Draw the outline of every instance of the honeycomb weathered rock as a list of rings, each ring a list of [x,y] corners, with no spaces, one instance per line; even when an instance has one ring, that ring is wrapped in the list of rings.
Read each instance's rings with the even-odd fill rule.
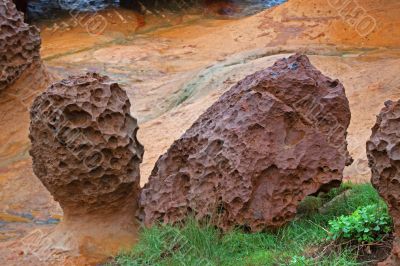
[[[387,203],[389,207],[389,211],[393,218],[396,239],[394,243],[394,248],[392,252],[392,256],[383,265],[400,265],[400,177],[400,100],[396,102],[390,101],[385,102],[385,106],[377,117],[376,123],[372,129],[372,134],[366,146],[368,159],[372,174],[371,181],[373,185],[378,191],[380,195]]]
[[[38,29],[25,23],[23,13],[19,12],[11,0],[4,0],[0,2],[0,90],[5,88],[19,77],[25,69],[29,66],[36,60],[40,60],[40,56],[39,51],[41,42]]]
[[[147,226],[157,221],[172,223],[183,220],[189,215],[193,215],[198,219],[211,217],[218,227],[225,229],[243,225],[253,231],[279,227],[294,217],[298,203],[306,196],[341,184],[343,167],[352,162],[347,150],[346,135],[351,116],[348,102],[341,82],[326,77],[313,67],[306,56],[295,55],[285,59],[278,60],[271,68],[250,75],[233,87],[206,111],[179,140],[175,141],[165,154],[159,158],[147,184],[142,191],[140,201],[140,216]]]
[[[33,168],[35,173],[60,204],[66,215],[74,215],[78,214],[112,212],[130,202],[134,201],[136,207],[139,190],[139,165],[142,160],[143,152],[143,147],[135,137],[138,129],[137,122],[130,114],[130,103],[125,91],[107,78],[94,73],[90,73],[84,76],[73,76],[52,85],[43,93],[36,98],[31,109],[30,137],[32,144],[30,152],[33,159]]]

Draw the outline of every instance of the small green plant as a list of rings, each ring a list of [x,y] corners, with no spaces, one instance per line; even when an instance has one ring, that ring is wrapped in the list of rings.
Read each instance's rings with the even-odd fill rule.
[[[354,240],[361,243],[365,242],[370,243],[383,240],[381,239],[392,230],[392,221],[385,206],[380,206],[377,204],[373,204],[360,208],[359,208],[350,215],[346,216],[342,215],[334,220],[329,221],[331,237],[328,237],[332,240]]]
[[[308,259],[304,256],[293,256],[291,260],[290,261],[289,266],[300,266],[309,265],[313,264],[311,260]]]

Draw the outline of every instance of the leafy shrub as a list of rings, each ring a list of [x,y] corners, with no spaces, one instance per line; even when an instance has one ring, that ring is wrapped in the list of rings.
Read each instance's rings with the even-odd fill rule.
[[[346,216],[342,215],[334,220],[329,221],[330,229],[330,239],[335,240],[346,239],[351,240],[355,240],[358,242],[367,242],[369,243],[382,240],[383,236],[390,232],[392,228],[392,221],[385,206],[380,206],[377,204],[374,204],[359,208],[350,215]]]

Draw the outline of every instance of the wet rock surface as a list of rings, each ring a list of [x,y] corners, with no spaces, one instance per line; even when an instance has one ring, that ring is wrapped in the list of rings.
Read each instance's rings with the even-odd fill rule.
[[[392,256],[381,265],[400,265],[400,247],[399,243],[400,231],[400,177],[399,173],[400,169],[400,101],[395,102],[391,101],[386,101],[384,107],[377,117],[376,123],[372,129],[372,134],[366,146],[368,159],[372,174],[371,181],[373,185],[389,206],[389,211],[393,218],[396,240],[395,238]]]
[[[294,217],[298,203],[306,196],[341,184],[343,167],[352,162],[347,150],[346,131],[350,121],[350,111],[344,88],[340,82],[326,77],[313,67],[306,56],[295,55],[285,59],[278,60],[272,67],[255,73],[245,78],[220,97],[185,133],[181,138],[175,141],[165,154],[160,157],[140,196],[140,216],[146,225],[159,221],[166,223],[180,222],[190,215],[194,215],[198,219],[211,218],[216,225],[223,229],[227,229],[237,226],[243,226],[253,231],[258,231],[268,228],[276,228],[283,225]]]
[[[41,59],[39,52],[41,43],[38,29],[25,23],[24,22],[24,15],[17,10],[13,2],[9,0],[0,1],[0,91],[4,89],[20,77],[24,70],[34,62]]]
[[[93,73],[89,73],[84,76],[73,76],[54,84],[35,99],[31,109],[30,137],[32,144],[30,152],[33,160],[33,168],[34,172],[62,207],[65,215],[69,215],[112,212],[133,201],[135,206],[140,183],[139,165],[142,160],[143,152],[143,147],[136,138],[136,133],[138,129],[136,119],[130,115],[130,102],[125,91],[120,88],[117,83],[113,83],[106,77]]]
[[[126,0],[100,0],[92,1],[84,0],[64,1],[42,0],[30,0],[27,5],[30,18],[36,19],[53,18],[59,16],[63,11],[86,12],[95,12],[111,6],[112,7],[122,6],[128,9],[145,12],[145,10],[152,11],[157,14],[163,10],[167,10],[184,13],[191,9],[190,12],[197,9],[200,13],[203,8],[207,9],[211,7],[220,6],[221,15],[230,15],[243,16],[257,13],[263,10],[283,3],[286,0],[221,0],[217,1],[213,0],[198,1],[184,0],[179,1],[175,0],[150,1]],[[233,11],[229,8],[233,6]]]

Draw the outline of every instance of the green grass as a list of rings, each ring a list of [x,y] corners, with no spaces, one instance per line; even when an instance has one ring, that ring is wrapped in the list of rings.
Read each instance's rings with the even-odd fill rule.
[[[123,253],[116,257],[112,264],[117,265],[231,265],[332,265],[362,265],[351,251],[345,247],[339,252],[322,252],[323,247],[327,245],[329,233],[329,221],[341,215],[348,215],[354,212],[357,208],[373,204],[384,204],[373,187],[369,184],[354,185],[350,184],[344,184],[340,188],[332,190],[328,193],[319,197],[310,197],[301,204],[302,214],[286,226],[275,232],[251,233],[246,233],[238,229],[225,234],[210,225],[200,225],[191,218],[182,226],[161,225],[142,230],[139,242],[130,252]],[[335,198],[334,203],[324,209],[324,214],[319,213],[318,208]],[[335,197],[346,190],[345,196]]]

